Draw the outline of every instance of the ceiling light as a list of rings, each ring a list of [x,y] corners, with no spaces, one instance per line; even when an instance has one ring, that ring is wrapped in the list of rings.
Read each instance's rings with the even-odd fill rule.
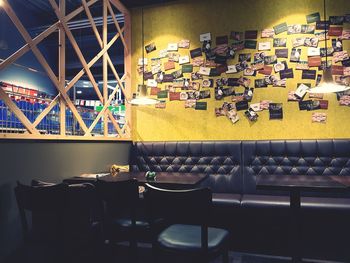
[[[80,94],[82,94],[82,92],[83,91],[79,90],[75,93]]]

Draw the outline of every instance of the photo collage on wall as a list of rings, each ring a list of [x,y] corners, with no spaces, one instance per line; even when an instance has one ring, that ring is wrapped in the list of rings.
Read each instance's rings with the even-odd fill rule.
[[[294,79],[295,71],[301,71],[301,80],[292,91],[287,92],[286,102],[298,102],[299,111],[328,110],[328,101],[323,99],[323,94],[317,94],[309,93],[308,98],[305,99],[309,89],[317,85],[321,80],[324,67],[330,67],[335,81],[339,84],[350,86],[350,60],[348,51],[343,48],[343,41],[350,41],[350,15],[338,16],[330,16],[328,21],[322,21],[318,12],[306,16],[305,24],[293,24],[281,23],[270,28],[261,30],[233,31],[227,35],[213,36],[210,32],[199,34],[199,42],[194,45],[186,38],[179,41],[169,42],[166,48],[159,50],[155,41],[144,46],[148,58],[140,58],[138,62],[138,72],[147,83],[151,96],[156,96],[160,101],[156,108],[166,108],[166,103],[174,101],[184,101],[184,107],[199,110],[207,110],[207,100],[225,100],[221,106],[214,109],[216,116],[225,116],[235,124],[240,118],[240,113],[250,122],[256,122],[261,111],[268,110],[270,120],[283,119],[283,102],[279,101],[265,100],[255,103],[251,103],[254,93],[254,89],[268,88],[270,86],[278,88],[286,88],[288,79]],[[336,93],[339,105],[350,106],[350,91]],[[327,113],[313,112],[311,122],[326,123]],[[319,44],[327,39],[328,44],[326,49]],[[307,60],[301,60],[301,53],[307,54]],[[326,66],[326,55],[328,62]]]

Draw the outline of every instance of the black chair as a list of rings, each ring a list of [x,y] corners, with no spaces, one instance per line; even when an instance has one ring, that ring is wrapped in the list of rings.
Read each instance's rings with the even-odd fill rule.
[[[95,187],[90,184],[78,184],[69,186],[66,184],[55,184],[33,180],[30,187],[19,183],[15,189],[16,196],[22,224],[25,243],[26,255],[30,255],[33,261],[38,261],[38,258],[44,262],[63,261],[68,262],[87,261],[84,259],[91,259],[96,253],[95,249],[100,231],[99,224],[93,221],[91,216],[93,202],[96,197]],[[26,211],[30,211],[32,219],[30,221]]]
[[[63,243],[63,214],[65,202],[64,196],[68,186],[64,184],[50,185],[51,186],[39,187],[28,186],[17,182],[17,186],[15,188],[15,192],[22,226],[24,241],[24,256],[25,260],[30,261],[45,262],[57,260],[58,263],[62,259]]]
[[[189,259],[193,262],[206,262],[222,254],[224,262],[228,262],[228,242],[229,232],[223,229],[208,227],[209,213],[211,205],[212,195],[210,189],[206,188],[186,190],[169,190],[157,188],[146,183],[146,191],[144,195],[152,216],[152,222],[157,222],[157,226],[161,220],[167,227],[158,234],[155,232],[155,238],[153,243],[155,255],[155,261],[159,261],[159,256],[163,254],[177,255],[185,259]]]
[[[139,198],[138,183],[135,179],[124,181],[112,182],[108,182],[98,179],[97,178],[96,185],[99,198],[101,199],[104,205],[103,232],[106,240],[112,245],[121,241],[129,241],[131,257],[130,256],[131,261],[135,261],[137,254],[137,242],[141,240],[146,240],[149,235],[150,226],[147,220],[137,219],[137,212],[139,205]]]

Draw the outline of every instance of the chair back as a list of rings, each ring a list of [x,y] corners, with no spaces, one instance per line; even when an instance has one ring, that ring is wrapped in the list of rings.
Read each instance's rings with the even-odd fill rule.
[[[62,184],[42,186],[27,186],[17,182],[17,186],[15,188],[15,194],[19,210],[23,230],[24,238],[27,239],[30,229],[35,234],[35,238],[43,240],[47,239],[56,240],[61,236],[61,232],[63,220],[63,211],[65,204],[65,193],[68,186],[66,184]],[[31,222],[26,215],[26,211],[31,212],[32,218]]]
[[[100,199],[104,202],[106,215],[108,217],[112,217],[124,216],[134,218],[134,212],[138,204],[139,197],[138,188],[138,183],[136,179],[132,179],[130,180],[113,182],[97,179],[96,184],[97,192]]]
[[[203,188],[184,190],[171,190],[158,188],[146,183],[146,191],[144,192],[144,196],[153,221],[154,222],[161,220],[164,220],[165,225],[178,224],[176,223],[185,224],[190,224],[201,225],[201,234],[202,248],[206,250],[208,239],[208,226],[209,210],[211,205],[212,195],[209,188]]]

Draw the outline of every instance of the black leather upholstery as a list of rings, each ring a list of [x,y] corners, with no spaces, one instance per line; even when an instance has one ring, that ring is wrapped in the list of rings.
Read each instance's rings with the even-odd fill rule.
[[[170,250],[174,250],[187,252],[198,253],[202,250],[201,243],[201,227],[194,225],[188,225],[176,224],[172,225],[163,231],[158,237],[158,242],[161,246]],[[219,252],[220,246],[228,239],[229,233],[227,230],[216,228],[208,227],[208,253],[215,253]],[[186,235],[183,234],[186,233]]]
[[[132,165],[131,167],[133,171],[177,172],[205,173],[210,175],[203,186],[209,186],[213,192],[230,193],[241,193],[242,189],[241,158],[241,142],[237,141],[220,141],[214,142],[204,142],[139,142],[135,143],[131,160]]]

